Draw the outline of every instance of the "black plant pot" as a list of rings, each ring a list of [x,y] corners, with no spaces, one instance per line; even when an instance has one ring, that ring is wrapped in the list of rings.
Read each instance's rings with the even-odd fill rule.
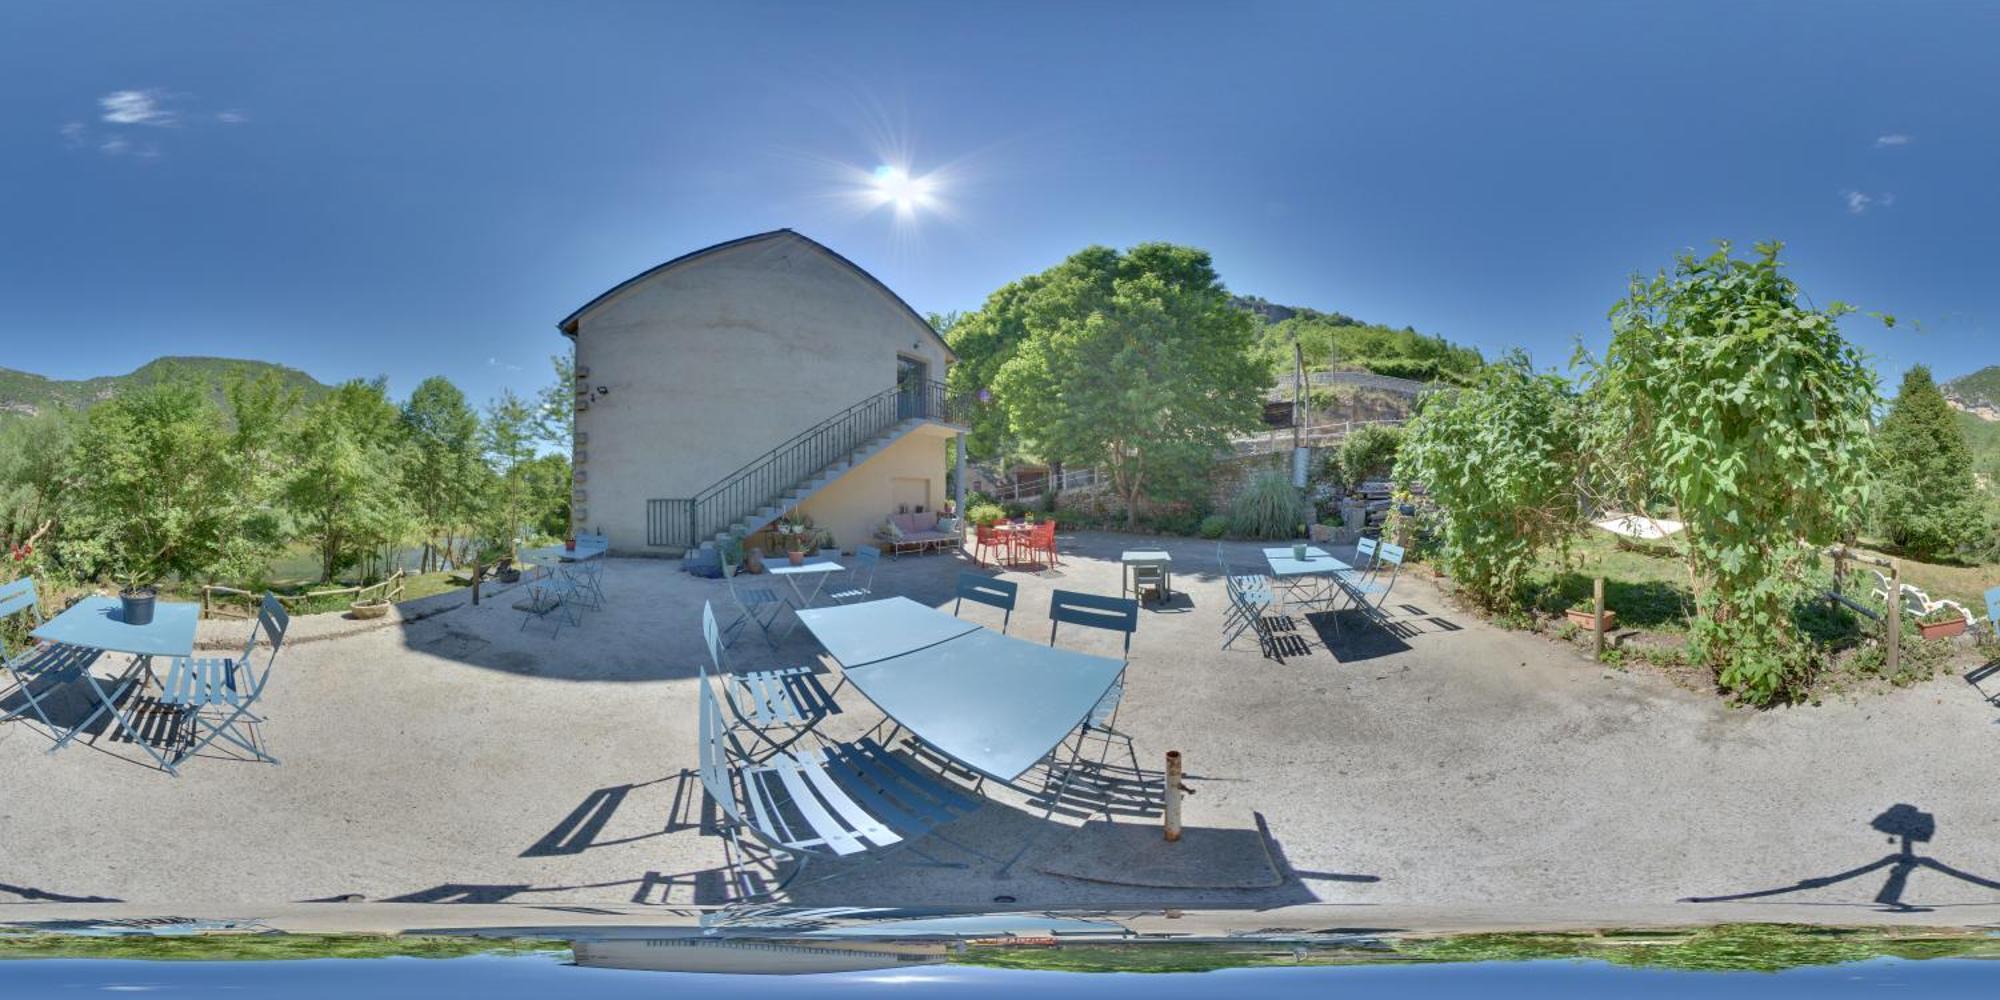
[[[149,587],[142,588],[128,588],[120,592],[121,609],[121,622],[130,625],[147,625],[152,621],[155,607],[156,589]]]

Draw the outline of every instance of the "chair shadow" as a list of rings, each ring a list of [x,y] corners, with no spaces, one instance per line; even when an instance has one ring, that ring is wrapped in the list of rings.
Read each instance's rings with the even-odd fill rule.
[[[1404,640],[1418,634],[1400,621],[1371,619],[1357,611],[1349,610],[1317,612],[1304,616],[1324,646],[1340,664],[1362,662],[1408,652],[1413,648]]]
[[[0,883],[0,895],[9,895],[17,898],[6,901],[12,903],[121,903],[122,899],[114,897],[94,895],[77,895],[57,892],[31,887]]]
[[[2000,681],[1994,684],[1995,691],[1988,693],[1986,686],[1987,682],[2000,677],[2000,658],[1970,670],[1963,677],[1985,701],[2000,707]]]
[[[1762,899],[1832,886],[1886,869],[1889,873],[1871,901],[1880,912],[1910,913],[1930,912],[1937,907],[1916,905],[1904,899],[1910,877],[1920,871],[1929,870],[1969,884],[2000,891],[2000,881],[1961,870],[1929,856],[1916,853],[1914,844],[1930,842],[1936,835],[1935,816],[1906,803],[1897,803],[1870,821],[1871,829],[1899,842],[1898,849],[1868,863],[1828,875],[1803,879],[1788,885],[1714,896],[1684,897],[1681,902],[1699,903],[1732,902]],[[1818,904],[1823,905],[1865,905],[1861,904]]]
[[[671,820],[663,829],[641,835],[612,839],[599,839],[600,835],[633,790],[672,780],[677,782],[675,803],[679,803],[692,772],[683,771],[676,775],[641,783],[610,786],[593,790],[561,822],[518,856],[524,858],[577,855],[591,848],[623,844],[665,835],[674,830]]]

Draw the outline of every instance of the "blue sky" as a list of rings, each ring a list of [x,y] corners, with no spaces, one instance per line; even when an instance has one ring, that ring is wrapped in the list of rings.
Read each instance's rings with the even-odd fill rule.
[[[1849,322],[1892,386],[1903,366],[1924,360],[1946,377],[2000,361],[2000,4],[1984,3],[1433,3],[1197,4],[127,3],[9,1],[0,11],[0,345],[0,365],[68,378],[125,371],[163,352],[259,357],[299,366],[326,380],[386,373],[398,395],[429,373],[449,374],[476,399],[543,381],[557,319],[605,288],[665,258],[740,235],[789,225],[850,256],[924,310],[975,309],[989,291],[1089,244],[1165,239],[1208,248],[1233,290],[1442,334],[1491,352],[1522,344],[1543,364],[1564,363],[1574,337],[1599,345],[1627,276],[1719,239],[1785,239],[1795,275],[1812,296],[1898,314],[1901,328]],[[930,179],[931,196],[911,213],[863,202],[869,172],[886,163]]]

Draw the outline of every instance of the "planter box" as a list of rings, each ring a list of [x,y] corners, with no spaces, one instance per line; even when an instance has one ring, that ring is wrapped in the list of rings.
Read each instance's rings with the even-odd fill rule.
[[[350,613],[354,619],[377,619],[385,616],[390,606],[386,600],[368,603],[355,602],[350,604]]]
[[[1967,623],[1964,618],[1960,617],[1941,622],[1931,623],[1919,623],[1918,628],[1921,637],[1926,640],[1950,637],[1961,634],[1965,631]]]
[[[1594,617],[1591,611],[1571,609],[1565,611],[1565,617],[1570,622],[1585,630],[1593,630],[1595,626]],[[1607,609],[1604,614],[1603,628],[1606,633],[1616,628],[1617,613]]]

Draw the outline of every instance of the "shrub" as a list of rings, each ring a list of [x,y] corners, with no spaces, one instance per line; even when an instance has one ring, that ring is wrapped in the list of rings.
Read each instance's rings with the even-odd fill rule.
[[[1423,482],[1437,507],[1438,560],[1442,568],[1479,603],[1495,611],[1513,611],[1520,606],[1524,581],[1544,547],[1565,541],[1579,520],[1575,485],[1580,432],[1576,398],[1568,383],[1554,374],[1535,374],[1524,355],[1515,354],[1487,368],[1473,387],[1431,396],[1410,426],[1395,472],[1400,483]],[[1390,529],[1401,530],[1400,514]]]
[[[1342,441],[1337,453],[1338,474],[1341,482],[1352,488],[1370,480],[1387,478],[1392,472],[1405,435],[1401,428],[1383,425],[1366,425],[1346,436]]]
[[[1007,513],[1001,506],[989,502],[971,505],[966,513],[967,520],[976,525],[991,525],[1007,518]]]
[[[1229,518],[1219,514],[1213,514],[1202,519],[1198,528],[1198,534],[1204,539],[1220,539],[1227,533],[1230,523]]]
[[[1258,474],[1232,504],[1230,520],[1235,533],[1248,538],[1281,539],[1294,537],[1299,527],[1311,517],[1311,512],[1301,495],[1283,472],[1272,470]]]
[[[1755,259],[1734,259],[1727,243],[1707,258],[1682,255],[1672,272],[1633,280],[1627,297],[1613,311],[1613,338],[1604,362],[1595,369],[1589,408],[1596,421],[1589,453],[1603,465],[1591,476],[1636,510],[1663,498],[1687,524],[1686,539],[1699,613],[1690,630],[1690,654],[1715,671],[1719,686],[1752,704],[1769,704],[1802,693],[1813,667],[1813,651],[1792,622],[1791,607],[1805,590],[1809,548],[1830,544],[1857,528],[1870,483],[1870,416],[1878,399],[1872,369],[1835,323],[1849,308],[1837,302],[1816,309],[1782,272],[1776,243],[1758,244]]]

